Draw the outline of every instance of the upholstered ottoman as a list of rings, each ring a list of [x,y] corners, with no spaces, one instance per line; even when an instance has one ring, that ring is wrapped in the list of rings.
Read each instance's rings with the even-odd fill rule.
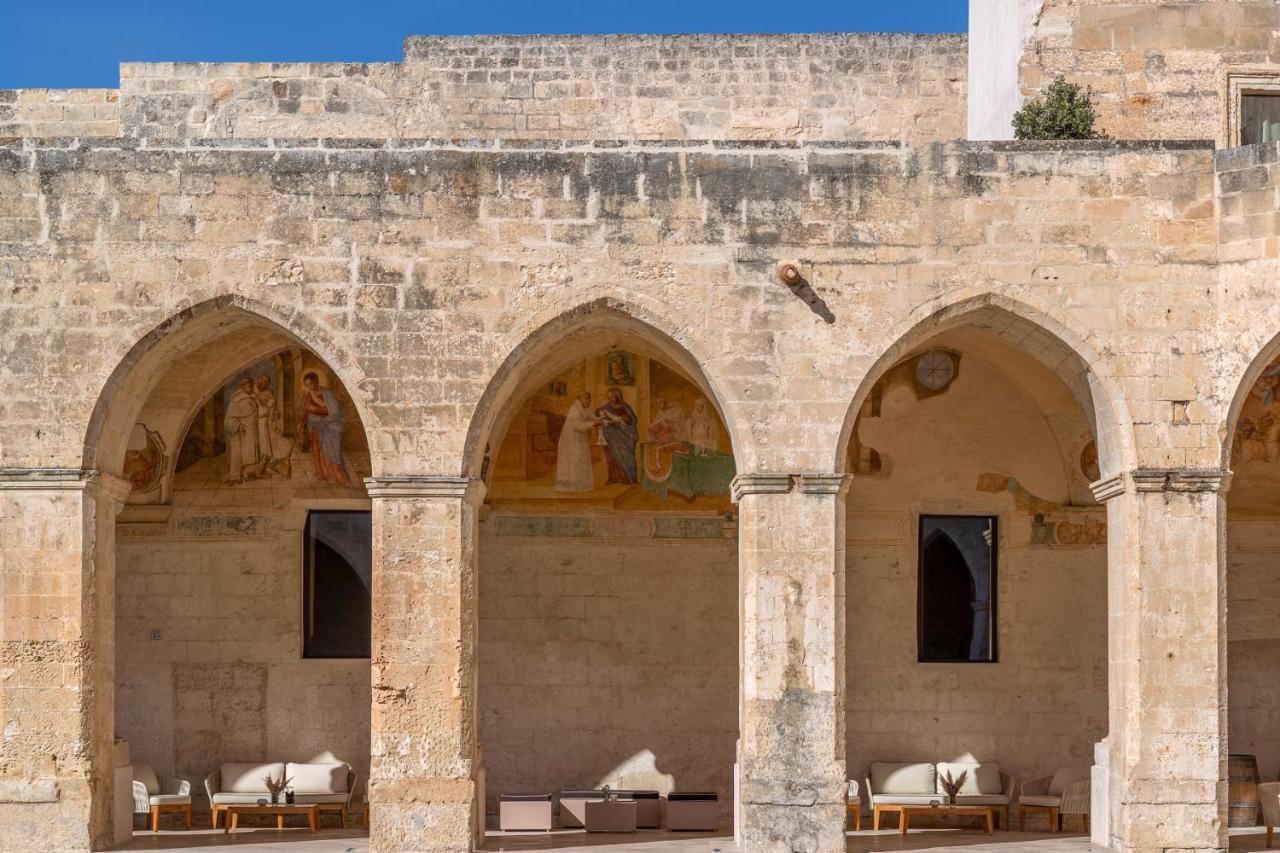
[[[552,795],[536,793],[502,793],[500,798],[499,815],[499,823],[501,831],[550,831],[552,827]]]
[[[585,816],[584,822],[587,832],[635,832],[637,828],[637,804],[635,800],[618,798],[610,800],[587,801],[584,806]]]
[[[637,815],[636,823],[638,828],[653,829],[661,828],[661,800],[659,790],[618,790],[618,794],[621,799],[635,799]]]
[[[605,795],[599,790],[565,790],[560,792],[559,799],[559,816],[561,828],[583,828],[585,824],[585,806],[588,801],[603,801]]]
[[[719,818],[718,795],[714,792],[682,792],[672,791],[667,798],[667,828],[671,831],[713,831],[718,828]]]

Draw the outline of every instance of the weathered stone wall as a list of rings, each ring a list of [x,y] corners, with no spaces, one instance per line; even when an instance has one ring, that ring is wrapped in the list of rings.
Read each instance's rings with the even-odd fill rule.
[[[615,788],[718,791],[726,825],[733,808],[733,770],[738,729],[737,596],[736,548],[733,541],[569,539],[502,535],[495,517],[482,525],[479,571],[479,630],[480,736],[484,754],[488,808],[494,814],[502,791],[554,791],[607,784]]]
[[[1030,44],[1023,55],[1020,74],[1024,96],[1033,96],[1058,74],[1093,89],[1097,98],[1101,129],[1116,138],[1215,139],[1221,147],[1233,144],[1227,135],[1227,71],[1280,71],[1280,44],[1276,37],[1280,16],[1274,3],[1251,0],[1209,0],[1205,2],[1108,2],[1104,0],[1043,0]]]
[[[22,89],[18,90],[0,90],[0,136],[37,137],[113,137],[119,135],[120,125],[118,91],[113,89]]]
[[[916,144],[964,137],[967,42],[963,36],[835,34],[770,36],[646,36],[414,37],[407,40],[405,63],[127,63],[121,66],[121,121],[124,135],[152,138],[213,137],[345,137],[587,139],[899,140]]]

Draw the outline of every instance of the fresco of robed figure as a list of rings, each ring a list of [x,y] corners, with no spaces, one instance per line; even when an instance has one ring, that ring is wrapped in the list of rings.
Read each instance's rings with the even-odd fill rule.
[[[536,510],[632,509],[723,512],[730,508],[729,485],[735,473],[728,435],[714,405],[688,377],[646,354],[612,350],[577,363],[527,392],[493,458],[487,502],[496,507]]]
[[[175,466],[174,490],[236,487],[254,483],[299,483],[356,489],[369,468],[363,430],[348,394],[317,358],[306,350],[288,349],[236,372],[217,393],[212,394],[193,416],[186,431]]]

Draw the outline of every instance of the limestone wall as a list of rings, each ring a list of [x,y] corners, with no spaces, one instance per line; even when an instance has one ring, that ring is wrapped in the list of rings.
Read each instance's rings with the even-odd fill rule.
[[[496,813],[498,795],[504,791],[555,791],[608,784],[615,788],[719,791],[726,824],[732,811],[733,775],[738,727],[737,561],[734,541],[639,541],[502,536],[493,518],[483,526],[479,573],[480,737],[484,753],[489,810]]]
[[[18,90],[0,90],[0,136],[39,137],[113,137],[119,135],[120,125],[118,91],[113,89],[22,89]]]
[[[124,135],[153,138],[196,137],[402,137],[566,139],[617,139],[900,140],[914,144],[964,137],[967,43],[963,36],[835,34],[770,36],[553,36],[413,37],[406,41],[404,64],[274,63],[125,63],[121,69],[121,110]]]

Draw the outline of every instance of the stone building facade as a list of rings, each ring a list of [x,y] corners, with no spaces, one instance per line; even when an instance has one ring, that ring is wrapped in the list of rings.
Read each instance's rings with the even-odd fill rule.
[[[1271,45],[1280,15],[1270,2],[974,4],[971,36],[410,37],[400,64],[125,64],[119,90],[0,92],[0,584],[0,850],[82,851],[110,845],[113,737],[127,738],[134,759],[197,782],[221,761],[334,758],[351,763],[372,803],[374,851],[472,850],[500,790],[586,785],[717,789],[746,851],[843,851],[846,784],[875,760],[947,760],[970,754],[1028,779],[1074,764],[1093,766],[1093,839],[1114,851],[1226,850],[1227,751],[1257,754],[1264,776],[1276,771],[1280,610],[1270,575],[1280,532],[1280,443],[1275,404],[1280,307],[1266,283],[1277,271],[1280,144],[1233,147],[1236,78],[1280,75]],[[974,514],[998,519],[997,663],[919,663],[916,646],[919,518]],[[323,512],[370,512],[369,657],[308,657],[302,570],[309,518]],[[1011,108],[1058,72],[1095,86],[1109,140],[1069,144],[1005,142]],[[780,283],[779,264],[795,264],[800,281]],[[922,380],[925,356],[947,375]]]

